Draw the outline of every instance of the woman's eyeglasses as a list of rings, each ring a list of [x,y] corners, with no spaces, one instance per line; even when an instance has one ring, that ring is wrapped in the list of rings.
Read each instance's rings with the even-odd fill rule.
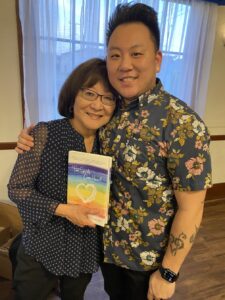
[[[98,97],[100,97],[102,103],[105,105],[111,106],[115,105],[116,100],[114,96],[112,95],[103,95],[99,94],[96,92],[88,88],[81,88],[81,94],[84,99],[88,101],[93,101],[97,100]]]

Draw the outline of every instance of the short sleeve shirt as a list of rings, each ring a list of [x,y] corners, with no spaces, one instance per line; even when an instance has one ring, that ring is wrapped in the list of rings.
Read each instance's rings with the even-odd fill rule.
[[[24,227],[22,241],[25,248],[25,252],[36,259],[49,271],[57,276],[64,275],[72,277],[77,277],[81,273],[92,273],[97,271],[101,256],[101,239],[99,228],[81,227],[75,225],[65,218],[57,216],[54,213],[57,206],[61,203],[67,203],[68,150],[73,150],[85,152],[84,138],[78,132],[74,130],[68,119],[61,119],[48,122],[41,122],[34,128],[33,133],[35,144],[33,149],[21,155],[19,155],[8,185],[10,199],[16,203],[22,218]],[[96,138],[92,152],[96,153],[99,151],[99,145]]]
[[[113,164],[111,197],[109,213],[109,221],[104,231],[104,244],[105,262],[112,263],[125,268],[140,271],[155,269],[161,262],[167,245],[171,224],[177,208],[177,204],[174,194],[174,190],[185,191],[203,190],[211,186],[211,166],[209,150],[210,137],[205,125],[198,115],[182,101],[164,91],[159,79],[155,88],[118,110],[112,120],[100,133],[103,154],[113,156]]]

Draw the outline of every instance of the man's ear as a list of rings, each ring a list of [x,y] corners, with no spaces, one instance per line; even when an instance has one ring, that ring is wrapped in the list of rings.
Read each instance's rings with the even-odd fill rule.
[[[159,49],[156,53],[155,59],[156,61],[156,73],[160,72],[162,60],[162,53]]]

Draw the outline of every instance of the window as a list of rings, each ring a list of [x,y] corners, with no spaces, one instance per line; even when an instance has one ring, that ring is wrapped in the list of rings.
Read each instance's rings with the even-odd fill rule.
[[[105,30],[109,18],[117,4],[131,1],[107,0],[19,0],[19,13],[22,26],[24,58],[24,77],[25,81],[24,92],[27,123],[57,118],[57,100],[60,87],[72,69],[82,62],[92,57],[105,57]],[[196,0],[185,1],[181,0],[145,0],[132,2],[142,2],[154,7],[157,12],[161,31],[161,48],[163,52],[163,63],[159,76],[168,91],[193,106],[198,113],[203,114],[195,103],[200,100],[205,101],[210,63],[209,57],[211,57],[215,31],[216,11],[216,5]],[[202,74],[204,74],[204,84],[202,84]],[[205,54],[205,47],[207,47],[207,58]],[[205,89],[203,93],[201,86]]]

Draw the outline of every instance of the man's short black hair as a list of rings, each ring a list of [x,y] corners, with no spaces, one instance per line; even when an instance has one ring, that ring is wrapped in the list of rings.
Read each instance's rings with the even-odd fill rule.
[[[133,23],[137,22],[142,23],[148,28],[150,32],[154,42],[156,50],[159,50],[160,44],[160,32],[158,22],[157,14],[155,10],[151,7],[147,5],[141,3],[137,3],[133,4],[130,3],[126,4],[118,4],[109,21],[106,34],[106,41],[107,45],[112,34],[115,29],[120,25],[127,23]]]

